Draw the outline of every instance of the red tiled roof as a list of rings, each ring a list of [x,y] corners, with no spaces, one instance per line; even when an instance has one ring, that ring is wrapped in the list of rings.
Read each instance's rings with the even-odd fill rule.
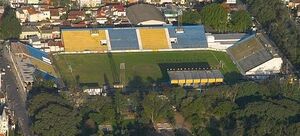
[[[50,15],[53,16],[59,16],[59,12],[58,9],[50,9]]]
[[[106,14],[104,10],[100,9],[97,11],[97,13],[96,17],[99,18],[106,17]]]
[[[54,41],[50,40],[48,43],[48,46],[55,46],[64,47],[61,41]]]
[[[120,4],[118,5],[113,5],[113,9],[114,8],[119,12],[124,12],[125,10],[125,9],[124,5]]]
[[[39,13],[32,7],[30,7],[26,8],[26,9],[30,15]]]

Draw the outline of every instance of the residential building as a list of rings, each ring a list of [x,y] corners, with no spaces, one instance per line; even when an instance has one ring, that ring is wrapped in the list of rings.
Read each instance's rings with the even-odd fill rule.
[[[22,31],[20,35],[20,39],[27,39],[31,36],[37,35],[40,39],[41,36],[39,30],[36,26],[27,25],[23,25],[22,27]]]
[[[29,36],[28,40],[29,38],[29,43],[35,48],[40,49],[41,47],[41,41],[37,35],[32,35],[34,36]]]
[[[100,6],[100,5],[102,1],[103,0],[78,0],[79,3],[81,7],[91,7]]]
[[[26,0],[27,2],[27,4],[39,4],[39,0]]]
[[[69,20],[73,20],[73,21],[78,19],[83,20],[85,19],[85,12],[83,11],[70,11],[68,14],[67,20],[68,19]]]
[[[8,135],[9,127],[9,116],[7,115],[8,109],[5,107],[3,107],[2,113],[0,117],[0,135],[6,135],[4,136]]]
[[[237,0],[226,0],[226,4],[236,4]]]
[[[288,7],[293,9],[297,7],[299,4],[300,6],[300,0],[291,0],[288,5]]]

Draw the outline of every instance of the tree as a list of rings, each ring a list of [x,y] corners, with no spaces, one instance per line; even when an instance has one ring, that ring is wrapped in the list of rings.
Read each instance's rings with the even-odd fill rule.
[[[71,109],[57,104],[51,104],[45,108],[43,108],[40,112],[35,115],[35,120],[32,127],[33,132],[38,135],[45,136],[59,135],[61,136],[78,135],[80,130],[76,127],[78,126],[81,119],[74,110]]]
[[[4,15],[3,16],[2,21],[0,25],[0,38],[2,39],[19,38],[19,36],[21,33],[21,27],[20,22],[16,17],[14,10],[8,6],[5,9]]]
[[[224,32],[228,31],[227,26],[228,28],[228,13],[226,9],[220,4],[212,3],[214,4],[210,4],[204,7],[200,13],[201,17],[201,22],[205,25],[210,27],[218,31],[219,32]]]
[[[81,118],[78,114],[75,109],[74,110],[70,104],[64,99],[59,95],[55,94],[51,94],[43,92],[32,97],[29,101],[28,109],[29,113],[30,116],[33,122],[32,129],[33,133],[37,135],[45,136],[52,135],[59,135],[64,136],[71,135],[75,135],[79,134],[79,130],[78,127],[81,120]]]
[[[185,24],[199,24],[200,22],[200,15],[198,11],[188,10],[186,11],[184,11],[182,17],[182,23]]]
[[[158,120],[162,119],[166,119],[168,113],[171,109],[169,102],[169,100],[163,95],[158,95],[155,93],[148,93],[150,94],[146,95],[143,102],[144,114],[143,114],[145,118],[146,119],[151,121],[151,123],[155,124]]]
[[[244,32],[251,27],[252,22],[250,14],[247,11],[243,10],[238,10],[240,11],[236,11],[231,14],[231,21],[232,31],[237,32]]]

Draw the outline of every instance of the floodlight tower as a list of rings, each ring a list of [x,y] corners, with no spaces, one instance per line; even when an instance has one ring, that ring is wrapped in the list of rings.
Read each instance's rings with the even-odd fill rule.
[[[182,8],[179,8],[177,12],[178,19],[177,20],[178,23],[177,24],[176,33],[184,33],[184,31],[182,25],[182,19],[183,13]]]

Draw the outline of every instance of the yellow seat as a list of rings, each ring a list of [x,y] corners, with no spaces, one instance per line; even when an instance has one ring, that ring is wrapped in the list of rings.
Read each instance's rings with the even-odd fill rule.
[[[152,49],[154,51],[160,49],[167,49],[169,48],[168,43],[166,36],[165,29],[160,28],[154,29],[149,29],[143,28],[145,29],[139,29],[141,40],[143,47],[143,49]]]

